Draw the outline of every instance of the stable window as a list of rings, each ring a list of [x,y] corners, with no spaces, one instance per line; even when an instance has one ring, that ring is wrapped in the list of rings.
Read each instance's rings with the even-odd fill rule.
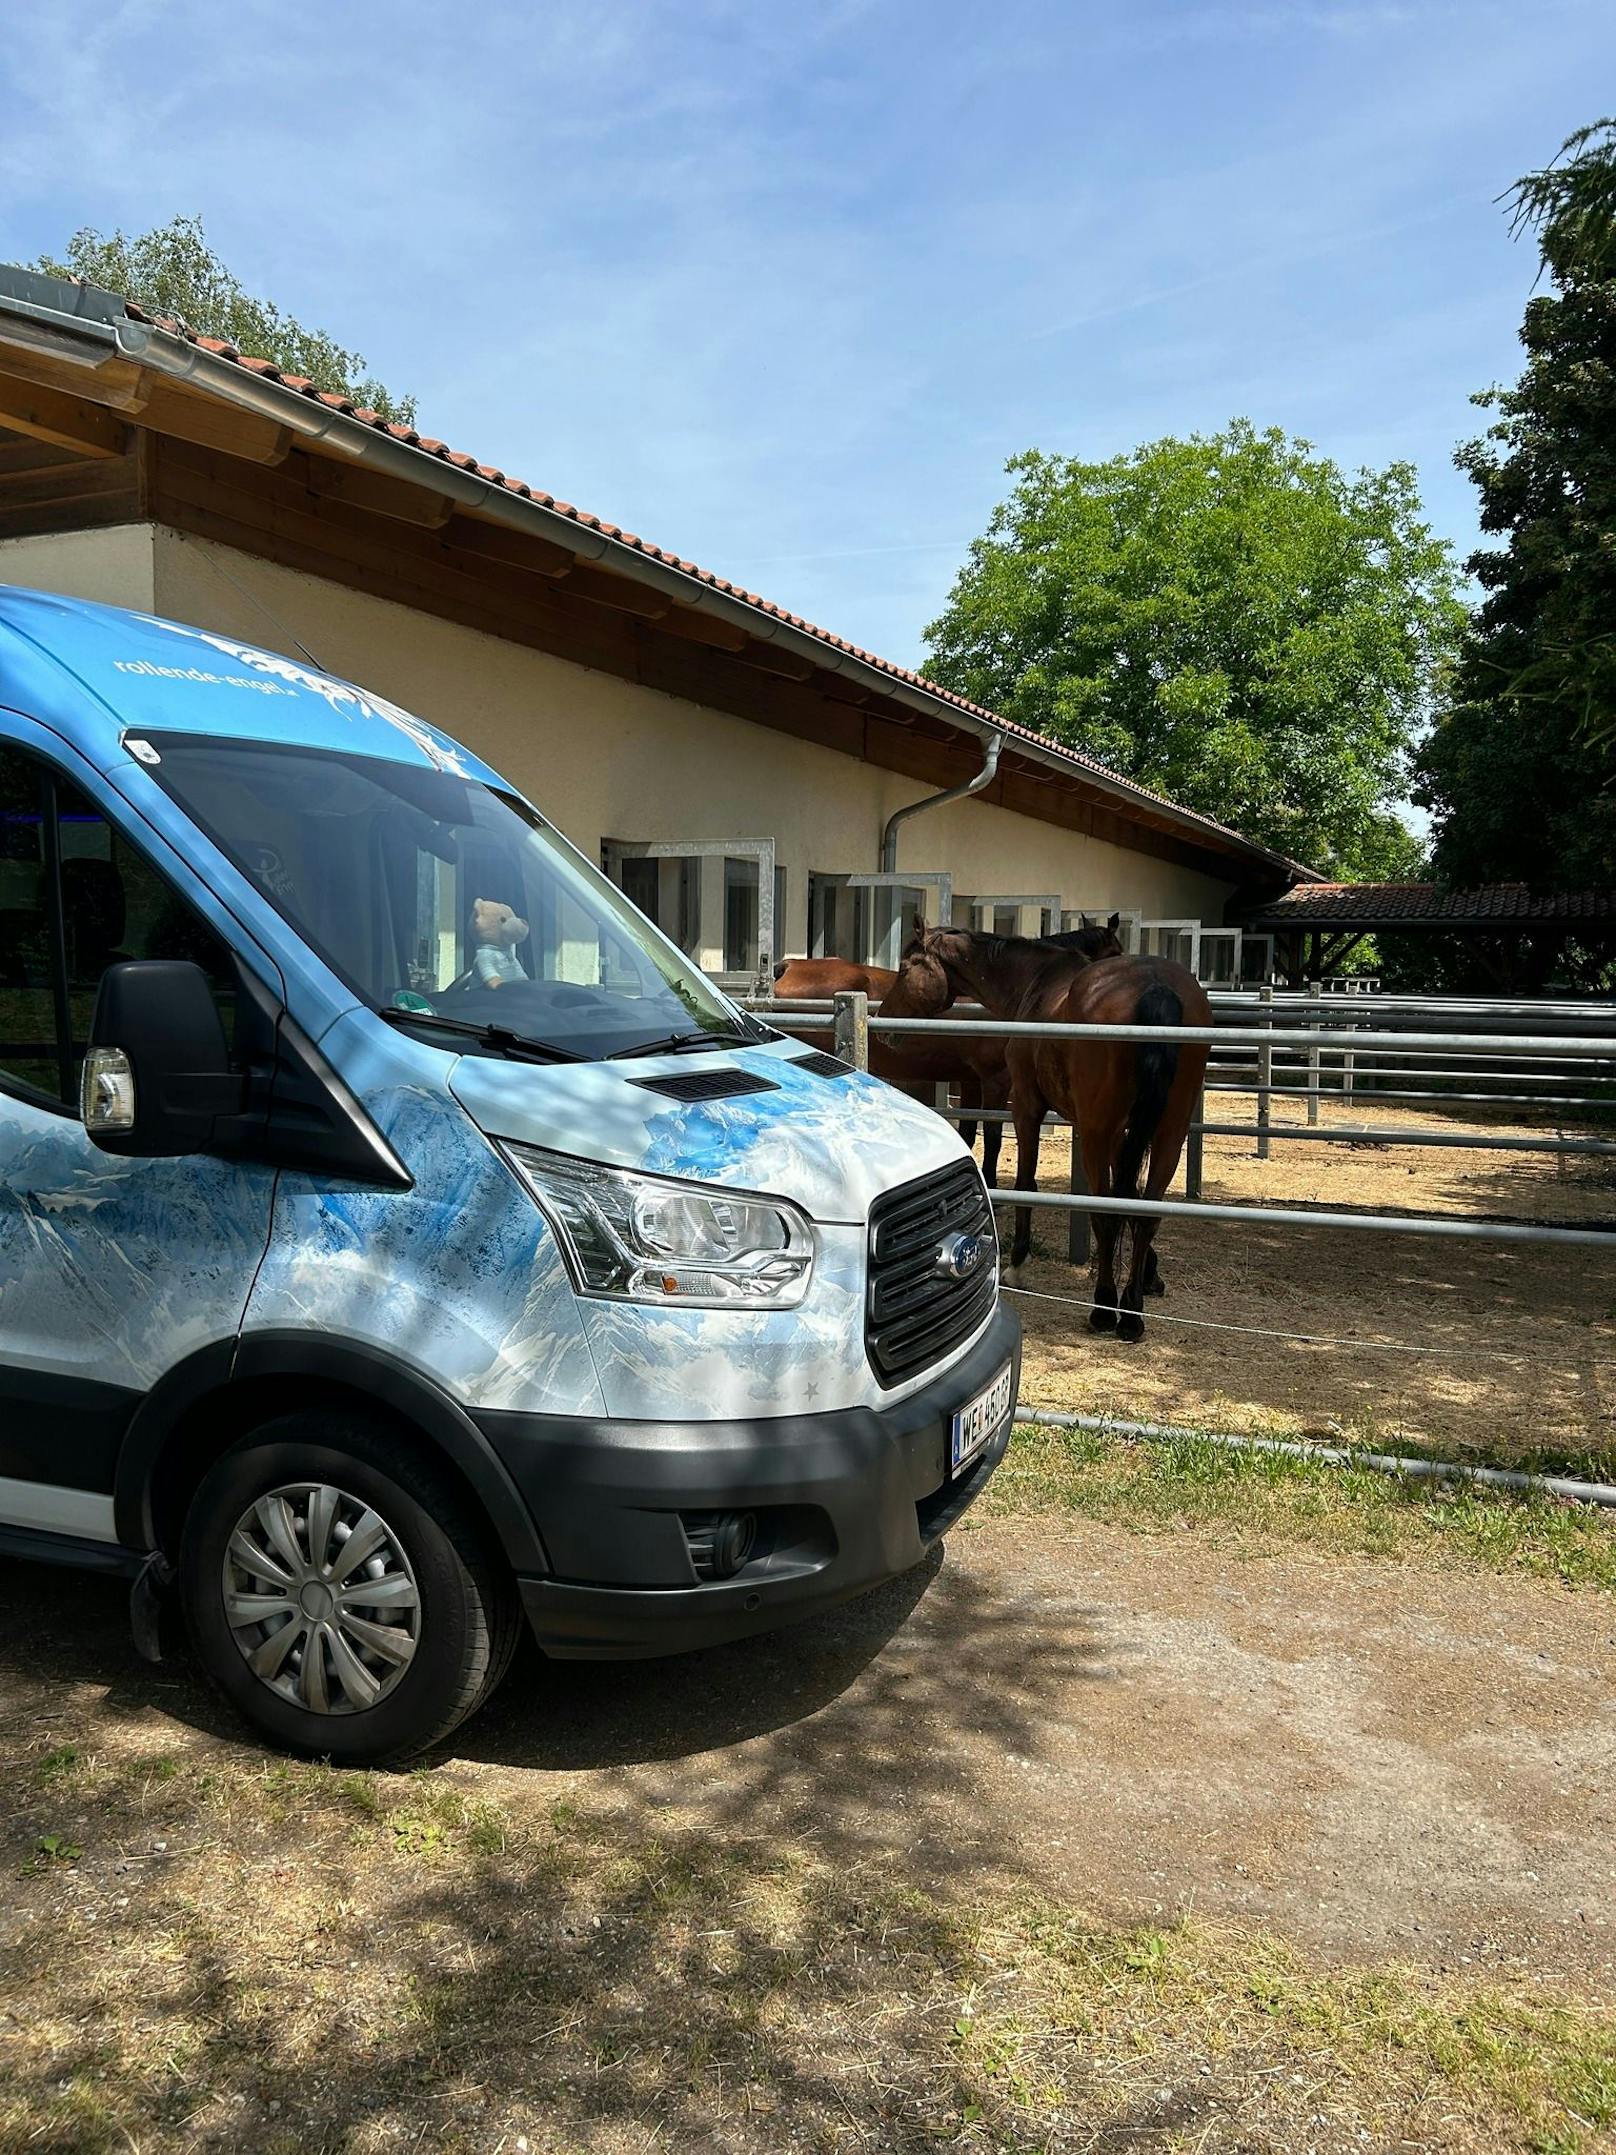
[[[1062,917],[1061,899],[1059,893],[981,894],[972,901],[970,923],[974,929],[1000,936],[1041,938],[1055,931]]]
[[[1193,972],[1197,971],[1199,959],[1200,924],[1192,920],[1147,920],[1140,923],[1140,954],[1175,961]]]
[[[1248,932],[1242,934],[1240,950],[1239,977],[1242,984],[1260,984],[1272,981],[1274,977],[1274,937],[1270,934],[1255,935]]]
[[[1139,910],[1120,908],[1107,900],[1085,906],[1062,910],[1060,925],[1063,932],[1077,931],[1087,926],[1102,926],[1108,923],[1114,914],[1118,916],[1117,935],[1125,952],[1137,953],[1141,947],[1142,916]]]
[[[840,958],[854,963],[896,968],[904,944],[921,916],[934,923],[950,921],[953,909],[952,876],[945,871],[913,871],[907,874],[886,871],[865,873],[822,873],[810,875],[808,891],[809,955]]]
[[[737,992],[751,992],[768,978],[779,942],[779,910],[784,894],[783,873],[776,868],[773,838],[687,841],[639,841],[607,838],[601,846],[604,872],[687,954],[719,982]]]
[[[689,956],[697,955],[699,912],[699,864],[691,859],[664,859],[629,855],[620,862],[620,883],[629,900]]]
[[[1240,979],[1241,947],[1242,941],[1241,932],[1234,928],[1204,928],[1200,929],[1198,976],[1204,984],[1213,987],[1234,987]]]
[[[724,925],[723,962],[725,973],[753,975],[758,970],[759,892],[760,886],[759,863],[756,859],[726,857],[724,861]]]

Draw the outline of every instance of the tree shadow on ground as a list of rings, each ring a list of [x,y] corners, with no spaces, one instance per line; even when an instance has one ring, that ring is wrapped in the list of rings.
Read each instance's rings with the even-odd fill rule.
[[[1038,1756],[1079,1679],[1105,1679],[1094,1613],[1080,1601],[1000,1588],[939,1552],[880,1592],[779,1634],[663,1664],[521,1665],[507,1693],[422,1775],[357,1775],[275,1764],[244,1742],[189,1671],[132,1667],[118,1588],[20,1565],[0,1580],[3,1853],[27,1877],[11,1934],[36,2012],[14,2050],[0,2122],[42,2145],[382,2149],[406,2133],[434,2147],[490,2147],[520,2131],[534,2151],[661,2146],[770,2151],[791,2144],[932,2148],[986,2100],[960,2054],[959,1999],[982,1974],[964,1899],[1022,1891],[996,1824],[1005,1790],[975,1783],[979,1760],[1013,1767]],[[29,1864],[45,1820],[59,1818],[78,1842],[70,1875]],[[173,1760],[177,1722],[200,1736]]]

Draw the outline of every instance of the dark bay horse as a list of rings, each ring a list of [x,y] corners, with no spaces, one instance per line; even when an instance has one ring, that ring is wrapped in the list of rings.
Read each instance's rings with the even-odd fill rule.
[[[974,1148],[977,1125],[970,1111],[1003,1110],[1010,1100],[1009,1071],[1001,1042],[942,1038],[934,1042],[911,1036],[892,1041],[872,1034],[869,1044],[870,1072],[897,1086],[926,1096],[937,1083],[958,1085],[962,1112],[960,1133],[967,1146]],[[822,999],[840,992],[865,992],[881,1015],[890,1017],[935,1016],[942,1005],[924,1007],[912,1001],[902,973],[836,959],[789,959],[775,967],[776,999]],[[996,1184],[1004,1124],[992,1118],[983,1123],[983,1171],[990,1188]],[[823,1036],[807,1036],[828,1048],[832,1038],[828,1029]]]
[[[1071,1039],[1012,1039],[1006,1043],[1017,1146],[1017,1189],[1034,1189],[1043,1117],[1050,1107],[1071,1122],[1092,1194],[1135,1196],[1140,1168],[1149,1153],[1145,1195],[1161,1197],[1176,1170],[1209,1057],[1206,1043],[1094,1041],[1075,1031]],[[908,1001],[944,1007],[957,996],[970,996],[1001,1019],[1083,1025],[1126,1023],[1159,1026],[1210,1026],[1210,1003],[1195,976],[1174,961],[1118,955],[1100,957],[1030,939],[1001,937],[917,924],[899,970]],[[1092,1217],[1098,1275],[1090,1324],[1131,1342],[1144,1334],[1143,1294],[1163,1291],[1154,1249],[1156,1218],[1102,1213]],[[1017,1210],[1010,1268],[1024,1264],[1031,1246],[1031,1211]],[[1130,1230],[1128,1276],[1117,1293],[1115,1247],[1123,1230]]]

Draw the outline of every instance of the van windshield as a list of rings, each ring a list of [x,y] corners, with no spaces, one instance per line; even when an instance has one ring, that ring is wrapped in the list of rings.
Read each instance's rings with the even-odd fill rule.
[[[519,799],[457,773],[301,746],[194,736],[156,735],[151,775],[323,960],[372,1008],[467,1052],[508,1050],[512,1040],[590,1061],[696,1035],[755,1040],[767,1033],[732,1004],[553,828]]]

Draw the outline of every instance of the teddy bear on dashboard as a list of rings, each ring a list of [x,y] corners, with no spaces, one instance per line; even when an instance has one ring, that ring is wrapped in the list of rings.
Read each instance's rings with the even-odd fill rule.
[[[491,988],[530,977],[514,953],[529,936],[529,924],[504,903],[478,898],[472,902],[471,927],[474,950],[472,970],[479,984]]]

